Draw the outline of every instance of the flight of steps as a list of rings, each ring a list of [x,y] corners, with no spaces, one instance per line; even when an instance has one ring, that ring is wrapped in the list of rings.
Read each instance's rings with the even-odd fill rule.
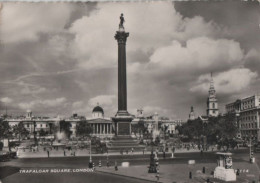
[[[108,148],[109,152],[120,152],[120,150],[123,150],[124,152],[125,153],[127,149],[130,154],[132,149],[133,148],[135,152],[138,151],[144,151],[142,150],[146,147],[144,146],[139,144],[138,140],[133,138],[130,136],[117,136],[108,144]]]

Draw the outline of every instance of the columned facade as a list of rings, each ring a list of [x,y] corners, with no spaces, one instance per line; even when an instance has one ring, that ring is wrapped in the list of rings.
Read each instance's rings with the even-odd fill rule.
[[[103,137],[112,137],[114,136],[112,129],[112,127],[113,129],[112,124],[113,126],[112,121],[105,119],[101,120],[103,119],[95,119],[91,120],[88,120],[88,124],[89,122],[92,128],[92,132],[91,134],[92,136]]]

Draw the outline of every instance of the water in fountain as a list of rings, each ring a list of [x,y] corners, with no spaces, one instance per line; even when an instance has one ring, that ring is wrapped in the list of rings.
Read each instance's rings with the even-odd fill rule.
[[[156,137],[160,135],[160,131],[155,129],[152,131],[153,142],[154,140],[155,142]]]

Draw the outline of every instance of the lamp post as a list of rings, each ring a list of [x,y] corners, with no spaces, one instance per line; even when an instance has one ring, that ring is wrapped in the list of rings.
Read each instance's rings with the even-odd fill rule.
[[[254,163],[255,162],[255,158],[253,156],[252,145],[252,141],[251,143],[252,139],[252,135],[250,135],[249,138],[249,159],[251,163]]]
[[[89,164],[89,168],[93,168],[92,159],[91,145],[91,137],[90,139],[90,153]]]

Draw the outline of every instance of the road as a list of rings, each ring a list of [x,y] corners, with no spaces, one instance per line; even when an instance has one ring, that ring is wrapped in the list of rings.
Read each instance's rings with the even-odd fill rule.
[[[50,169],[55,168],[62,168],[60,169],[69,168],[86,168],[89,161],[89,157],[61,157],[59,158],[36,158],[16,159],[9,162],[2,163],[0,167],[0,178],[4,183],[15,182],[48,182],[52,183],[63,182],[82,182],[83,180],[88,183],[93,182],[112,182],[145,182],[144,180],[140,180],[128,177],[124,177],[115,175],[107,174],[102,174],[97,172],[79,173],[57,173],[35,174],[24,174],[18,173],[21,168],[24,169],[32,169],[36,167],[39,168],[46,168]],[[169,156],[165,159],[161,156],[159,156],[159,160],[160,164],[167,164],[182,163],[187,164],[187,161],[191,159],[196,160],[196,163],[216,163],[216,156],[215,152],[206,152],[202,154],[197,152],[191,153],[179,153],[175,154],[175,158],[171,159]],[[150,155],[126,155],[122,156],[119,155],[115,156],[109,156],[109,162],[112,167],[115,163],[115,160],[119,166],[122,162],[126,161],[130,162],[130,166],[139,165],[149,165],[150,159]],[[243,149],[234,151],[233,160],[234,163],[244,161],[248,161],[249,157],[249,149]],[[102,166],[106,166],[106,162],[107,158],[105,155],[101,157],[93,157],[93,161],[97,167],[100,159],[102,163]],[[259,166],[260,161],[260,153],[255,154],[257,166]]]

